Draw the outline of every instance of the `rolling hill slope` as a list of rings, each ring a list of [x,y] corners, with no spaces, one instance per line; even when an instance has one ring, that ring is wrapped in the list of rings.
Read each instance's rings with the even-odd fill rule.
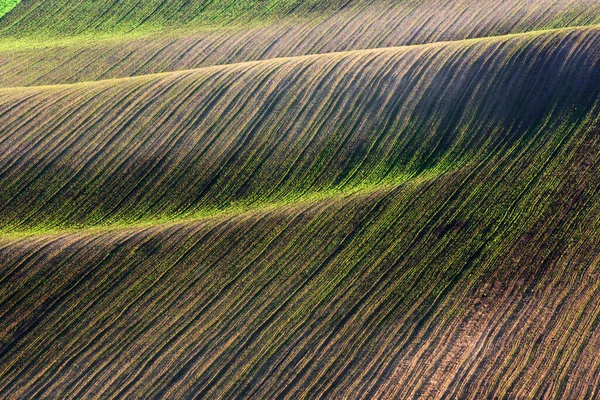
[[[147,219],[170,218],[226,208],[292,200],[306,195],[400,182],[428,171],[438,173],[472,162],[530,137],[548,125],[566,119],[574,126],[596,109],[600,90],[598,60],[600,29],[588,28],[511,37],[381,50],[372,50],[266,61],[113,81],[26,89],[3,89],[0,123],[4,128],[0,166],[0,226],[7,230],[89,226],[101,223],[129,223]]]
[[[3,347],[3,397],[65,396],[70,397],[290,397],[324,395],[335,397],[427,396],[472,398],[508,396],[583,397],[597,389],[598,303],[598,200],[588,200],[598,189],[598,132],[577,139],[540,143],[508,157],[490,158],[496,167],[474,166],[431,180],[374,193],[180,225],[98,233],[36,237],[2,245],[3,284],[14,289],[2,296],[5,331]],[[505,191],[507,184],[519,190]]]
[[[567,27],[600,24],[600,5],[596,0],[480,1],[465,0],[437,1],[294,1],[148,1],[121,1],[117,3],[102,1],[31,0],[23,2],[0,21],[0,87],[53,84],[122,77],[281,57],[447,41]]]
[[[233,1],[229,0],[176,0],[172,1],[156,0],[137,1],[133,0],[100,2],[86,0],[79,2],[64,0],[25,0],[20,3],[18,8],[4,18],[0,30],[4,36],[22,37],[37,36],[44,34],[58,37],[107,32],[124,33],[136,31],[146,32],[190,28],[194,29],[212,27],[245,27],[255,25],[265,25],[288,20],[301,23],[316,20],[331,28],[334,20],[339,25],[368,24],[371,29],[381,29],[374,19],[383,16],[397,25],[384,28],[390,31],[400,26],[402,22],[411,21],[412,25],[404,28],[405,32],[412,29],[415,35],[423,35],[425,30],[429,36],[452,35],[456,30],[490,32],[498,33],[503,30],[519,31],[563,27],[567,25],[586,25],[598,20],[598,6],[595,2],[570,0],[525,2],[509,1],[499,4],[491,1],[449,0],[440,3],[430,0],[411,1],[335,0],[330,1],[302,0]],[[369,33],[361,32],[363,36],[375,36],[376,32]],[[425,22],[426,26],[417,27],[420,22]]]
[[[0,22],[0,189],[0,398],[585,398],[600,397],[600,152],[600,51],[599,4],[585,1],[492,2],[278,1],[256,2],[24,0]],[[218,42],[213,59],[200,54]]]

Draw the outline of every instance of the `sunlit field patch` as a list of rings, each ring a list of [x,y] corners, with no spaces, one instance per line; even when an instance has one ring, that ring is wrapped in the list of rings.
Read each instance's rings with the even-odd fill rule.
[[[21,0],[0,0],[0,18],[1,18],[7,13],[15,7],[20,1]]]

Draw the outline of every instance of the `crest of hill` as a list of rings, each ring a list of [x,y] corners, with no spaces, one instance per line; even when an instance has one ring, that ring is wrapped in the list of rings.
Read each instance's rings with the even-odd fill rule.
[[[525,2],[513,0],[498,2],[494,1],[454,0],[443,2],[428,0],[405,0],[398,2],[383,0],[269,0],[265,1],[251,0],[236,1],[230,0],[143,0],[107,1],[29,0],[19,4],[18,8],[0,22],[0,31],[3,35],[15,37],[45,34],[63,36],[109,32],[117,33],[181,28],[222,27],[239,27],[290,20],[295,23],[312,20],[323,23],[331,29],[337,17],[342,17],[348,25],[354,26],[356,18],[361,25],[370,20],[369,28],[377,31],[383,29],[379,24],[395,23],[394,29],[409,21],[416,35],[415,27],[420,26],[426,35],[435,35],[435,31],[454,31],[458,25],[466,25],[465,34],[470,29],[475,32],[504,33],[593,24],[598,18],[598,2],[586,0],[535,1]],[[385,16],[385,20],[376,22],[374,18]],[[357,31],[358,36],[366,33]]]
[[[437,1],[336,1],[332,2],[300,1],[130,1],[106,2],[100,1],[33,0],[23,2],[0,21],[0,86],[42,85],[132,76],[271,58],[448,41],[576,26],[586,26],[600,23],[600,3],[594,0],[485,1],[453,0],[441,3]]]

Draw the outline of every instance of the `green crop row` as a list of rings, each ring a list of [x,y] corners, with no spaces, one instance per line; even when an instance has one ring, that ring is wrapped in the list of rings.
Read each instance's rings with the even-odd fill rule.
[[[1,1],[0,2],[0,18],[1,18],[15,7],[20,1],[21,0],[3,0]]]

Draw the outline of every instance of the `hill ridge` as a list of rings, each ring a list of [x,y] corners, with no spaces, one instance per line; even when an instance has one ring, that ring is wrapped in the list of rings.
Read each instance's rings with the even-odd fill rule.
[[[57,37],[30,27],[33,35],[25,34],[28,29],[20,29],[0,40],[0,55],[4,61],[0,66],[0,86],[24,86],[85,81],[186,69],[254,60],[359,49],[377,48],[445,41],[574,26],[597,25],[600,21],[600,6],[592,0],[561,0],[554,2],[526,3],[515,0],[489,3],[470,0],[450,0],[442,4],[428,0],[406,2],[368,1],[365,6],[347,7],[338,12],[322,11],[325,3],[319,2],[312,12],[323,13],[324,19],[318,18],[279,20],[260,25],[234,28],[226,24],[221,26],[196,25],[192,28],[182,28],[175,35],[171,25],[167,34],[137,32],[130,36],[106,32],[90,33],[85,40],[67,33],[57,36],[72,41],[48,47],[39,44],[49,37]],[[74,10],[87,4],[91,7],[105,7],[109,3],[70,2],[60,11],[53,9],[44,12],[51,19],[54,14],[62,16],[64,10]],[[82,24],[88,14],[81,18],[65,19],[65,26]],[[38,3],[34,0],[27,6],[49,7],[50,2]],[[129,7],[130,2],[119,2],[118,8]],[[18,47],[28,43],[38,47],[28,49]],[[193,0],[186,5],[199,6],[202,2]],[[53,29],[61,24],[49,24],[46,28]],[[107,40],[95,40],[96,33]],[[219,0],[215,6],[223,6],[224,1]],[[280,2],[285,8],[291,4]],[[239,7],[250,6],[250,1]],[[18,12],[10,14],[16,19]],[[18,37],[27,38],[24,43]]]
[[[117,221],[159,218],[243,203],[276,202],[309,193],[348,188],[411,175],[473,159],[480,152],[491,151],[497,143],[510,144],[503,136],[528,137],[545,118],[584,118],[597,101],[599,71],[593,45],[600,40],[599,29],[584,29],[453,44],[351,53],[227,66],[156,76],[64,86],[3,90],[5,101],[0,119],[6,128],[0,146],[14,150],[0,160],[0,179],[4,185],[1,223],[5,230],[22,230],[13,223],[43,225],[35,209],[48,209],[50,225],[105,223],[110,214]],[[138,183],[121,193],[115,187],[133,179]],[[84,176],[98,183],[81,192]],[[319,167],[315,159],[302,159],[309,151],[327,167]],[[468,134],[476,125],[485,133],[479,137]],[[85,211],[85,216],[77,209],[94,206],[98,215]],[[27,160],[19,158],[17,148],[28,152]],[[346,113],[355,106],[362,110],[357,115]],[[468,97],[471,111],[460,105]],[[356,96],[355,85],[364,87],[360,96]],[[186,180],[190,193],[177,183]],[[20,116],[17,106],[30,110]],[[548,88],[535,92],[542,81]],[[528,108],[520,108],[520,102],[528,102]],[[228,118],[214,119],[223,112]],[[192,187],[188,179],[198,179]]]
[[[558,34],[562,33],[600,29],[600,24],[594,25],[574,26],[507,34],[496,36],[488,36],[455,40],[426,43],[376,48],[361,49],[323,53],[271,58],[258,60],[244,61],[226,64],[221,64],[205,66],[194,68],[132,76],[68,83],[64,83],[30,86],[18,86],[0,87],[0,91],[33,89],[37,88],[44,89],[49,89],[55,87],[75,87],[81,85],[86,85],[116,83],[131,80],[165,77],[171,75],[182,75],[209,70],[243,66],[253,66],[265,63],[274,63],[291,61],[296,60],[308,60],[317,59],[323,57],[331,57],[356,54],[381,53],[398,51],[406,49],[427,47],[448,46],[490,41],[490,42],[522,38],[529,36],[535,36],[555,33]]]

